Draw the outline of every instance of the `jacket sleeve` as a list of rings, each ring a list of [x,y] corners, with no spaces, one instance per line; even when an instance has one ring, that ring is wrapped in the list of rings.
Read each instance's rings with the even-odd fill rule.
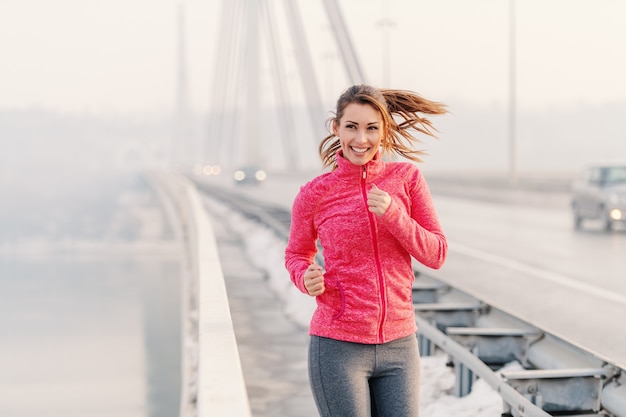
[[[424,178],[417,169],[408,180],[408,188],[411,207],[410,213],[405,211],[392,197],[392,202],[388,209],[379,220],[396,238],[400,243],[417,261],[430,268],[438,269],[443,265],[447,255],[448,244],[437,215],[428,186]]]
[[[291,280],[302,293],[309,294],[304,285],[303,277],[305,272],[309,265],[313,263],[317,252],[317,233],[314,226],[314,215],[316,202],[311,200],[305,187],[303,187],[295,198],[292,209],[290,232],[287,246],[285,250],[285,266],[290,275]]]

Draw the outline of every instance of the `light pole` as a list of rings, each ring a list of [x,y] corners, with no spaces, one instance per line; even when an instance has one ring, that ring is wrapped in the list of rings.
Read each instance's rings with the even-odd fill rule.
[[[517,157],[516,154],[516,69],[516,27],[515,4],[515,0],[509,0],[509,180],[512,185],[517,184],[518,176],[516,162]]]

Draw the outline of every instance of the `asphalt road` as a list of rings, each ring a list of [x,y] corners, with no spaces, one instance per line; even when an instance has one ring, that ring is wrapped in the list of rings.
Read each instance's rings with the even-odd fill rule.
[[[450,247],[448,259],[442,270],[434,271],[425,268],[424,272],[445,280],[487,302],[507,311],[621,366],[626,368],[626,325],[621,318],[626,317],[626,229],[604,233],[599,225],[589,221],[582,231],[575,231],[568,205],[568,194],[563,184],[540,186],[525,183],[513,188],[502,182],[456,182],[447,181],[432,181],[431,189]],[[242,191],[289,207],[300,186],[310,175],[270,177],[261,186],[239,187]]]

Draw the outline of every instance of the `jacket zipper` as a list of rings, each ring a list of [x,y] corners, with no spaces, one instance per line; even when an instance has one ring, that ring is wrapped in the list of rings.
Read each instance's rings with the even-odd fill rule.
[[[384,337],[384,333],[383,326],[386,319],[387,311],[387,304],[385,288],[383,278],[382,270],[378,248],[378,242],[375,225],[374,214],[368,211],[368,215],[372,238],[373,240],[374,257],[376,265],[380,299],[380,305],[381,309],[380,320],[378,324],[378,339],[379,343],[383,343]],[[365,203],[367,201],[367,191],[366,187],[367,171],[367,166],[363,164],[363,170],[361,184],[361,189]]]

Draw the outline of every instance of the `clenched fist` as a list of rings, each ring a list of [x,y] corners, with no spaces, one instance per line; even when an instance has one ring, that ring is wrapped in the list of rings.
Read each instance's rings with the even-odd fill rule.
[[[310,296],[316,296],[321,295],[325,291],[323,271],[321,266],[316,264],[311,264],[307,269],[304,274],[304,284]]]
[[[388,193],[380,189],[375,185],[373,185],[367,196],[367,202],[369,211],[379,216],[383,215],[387,210],[391,203],[391,198]]]

